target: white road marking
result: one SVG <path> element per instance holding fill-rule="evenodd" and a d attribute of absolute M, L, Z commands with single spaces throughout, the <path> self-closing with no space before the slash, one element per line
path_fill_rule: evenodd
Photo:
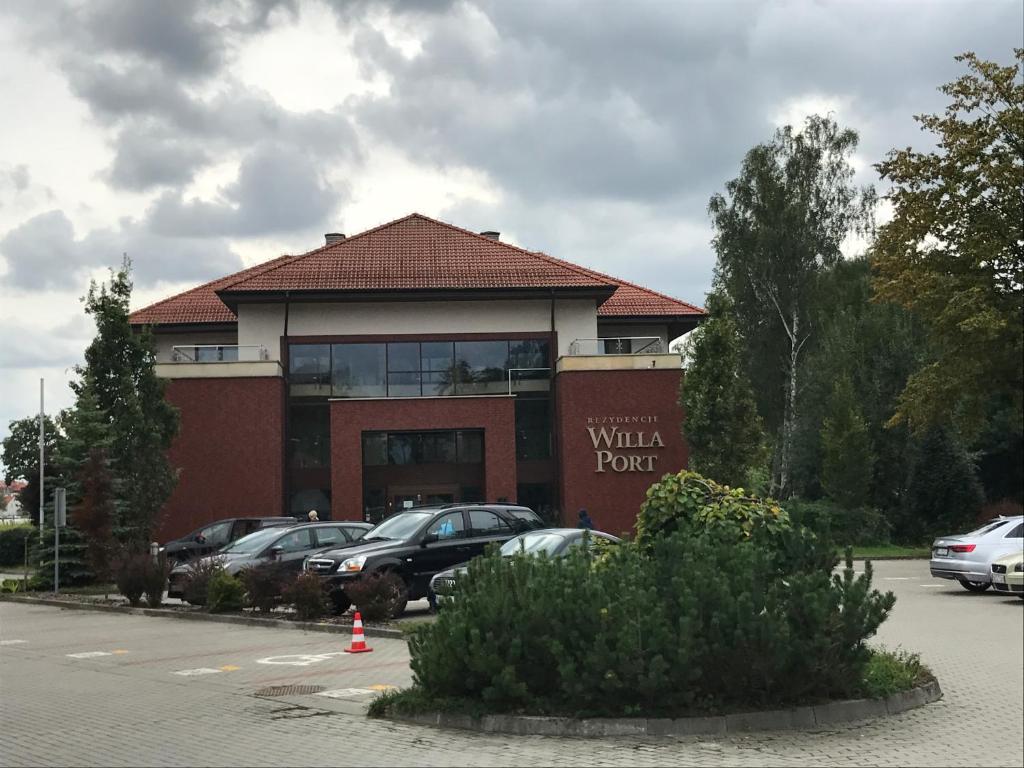
<path fill-rule="evenodd" d="M 180 676 L 196 676 L 221 673 L 221 669 L 205 668 L 199 668 L 195 669 L 191 669 L 178 671 L 171 673 Z"/>
<path fill-rule="evenodd" d="M 0 640 L 0 646 L 5 646 L 21 644 L 26 644 L 28 641 L 21 639 L 14 639 L 10 640 Z"/>
<path fill-rule="evenodd" d="M 885 577 L 884 580 L 889 581 L 893 581 L 897 580 L 901 581 L 906 580 L 910 580 L 910 577 Z"/>
<path fill-rule="evenodd" d="M 315 695 L 338 699 L 356 697 L 366 695 L 372 695 L 376 691 L 366 688 L 345 688 L 326 691 L 315 694 Z"/>
<path fill-rule="evenodd" d="M 99 651 L 91 651 L 87 652 L 83 652 L 70 654 L 65 655 L 70 658 L 81 659 L 109 656 L 113 655 L 112 653 Z"/>
<path fill-rule="evenodd" d="M 307 666 L 336 657 L 346 655 L 343 651 L 318 654 L 295 654 L 269 657 L 257 660 L 257 663 L 272 665 L 282 665 Z"/>
<path fill-rule="evenodd" d="M 942 588 L 946 585 L 938 584 L 921 584 L 920 587 L 925 588 Z"/>

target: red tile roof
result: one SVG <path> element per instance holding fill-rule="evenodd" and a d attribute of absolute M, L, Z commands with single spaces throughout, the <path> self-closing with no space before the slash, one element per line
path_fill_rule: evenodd
<path fill-rule="evenodd" d="M 282 257 L 211 282 L 169 298 L 133 313 L 130 320 L 136 324 L 199 323 L 231 323 L 237 318 L 219 298 L 218 293 L 274 291 L 363 291 L 386 290 L 524 288 L 615 288 L 614 294 L 597 309 L 600 316 L 690 316 L 703 314 L 698 307 L 538 252 L 531 252 L 415 213 L 336 243 L 329 244 L 302 255 Z"/>

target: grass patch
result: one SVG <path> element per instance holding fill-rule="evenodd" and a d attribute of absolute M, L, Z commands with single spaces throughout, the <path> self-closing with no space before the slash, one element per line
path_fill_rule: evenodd
<path fill-rule="evenodd" d="M 853 546 L 853 557 L 861 559 L 868 558 L 929 558 L 931 552 L 930 547 L 924 546 L 877 545 L 879 546 Z M 837 554 L 842 558 L 844 550 L 840 549 Z"/>
<path fill-rule="evenodd" d="M 862 694 L 869 698 L 882 698 L 908 690 L 931 679 L 932 675 L 929 669 L 921 663 L 919 655 L 899 650 L 894 652 L 883 650 L 875 650 L 872 655 L 864 671 L 862 687 Z"/>

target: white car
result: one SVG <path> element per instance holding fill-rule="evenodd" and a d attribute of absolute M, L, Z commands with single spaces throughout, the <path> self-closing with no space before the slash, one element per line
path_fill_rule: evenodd
<path fill-rule="evenodd" d="M 992 580 L 991 563 L 1004 556 L 1024 550 L 1024 516 L 995 518 L 980 528 L 962 535 L 942 537 L 935 540 L 932 546 L 932 556 L 930 562 L 930 572 L 933 577 L 956 580 L 968 591 L 983 592 L 991 586 Z"/>

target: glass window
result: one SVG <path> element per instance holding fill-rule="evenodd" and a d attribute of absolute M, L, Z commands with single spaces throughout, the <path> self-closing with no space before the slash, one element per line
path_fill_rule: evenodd
<path fill-rule="evenodd" d="M 323 547 L 334 546 L 348 542 L 349 538 L 341 527 L 317 527 L 315 530 L 317 541 L 317 547 Z"/>
<path fill-rule="evenodd" d="M 565 537 L 560 534 L 548 532 L 536 532 L 522 535 L 507 542 L 501 547 L 500 552 L 502 556 L 510 556 L 520 553 L 531 554 L 543 551 L 552 554 L 564 545 Z"/>
<path fill-rule="evenodd" d="M 1024 538 L 1024 523 L 1019 524 L 1004 537 L 1006 538 Z"/>
<path fill-rule="evenodd" d="M 385 397 L 387 393 L 385 373 L 386 348 L 384 344 L 335 344 L 333 348 L 332 373 L 333 395 L 340 397 Z"/>
<path fill-rule="evenodd" d="M 474 535 L 499 535 L 504 533 L 511 534 L 511 527 L 495 513 L 487 510 L 470 510 L 470 525 Z"/>
<path fill-rule="evenodd" d="M 329 466 L 330 460 L 330 419 L 329 408 L 326 403 L 311 405 L 293 405 L 290 409 L 289 440 L 289 466 L 294 469 L 321 468 Z"/>
<path fill-rule="evenodd" d="M 403 540 L 411 535 L 425 522 L 429 519 L 432 513 L 428 512 L 409 512 L 394 514 L 383 521 L 365 535 L 364 540 Z"/>
<path fill-rule="evenodd" d="M 433 372 L 451 372 L 454 361 L 453 342 L 424 342 L 420 344 L 421 350 L 421 370 Z"/>
<path fill-rule="evenodd" d="M 549 366 L 548 353 L 548 342 L 544 340 L 518 340 L 510 342 L 509 368 L 545 368 Z M 540 376 L 547 377 L 547 372 L 538 372 Z"/>
<path fill-rule="evenodd" d="M 284 554 L 297 552 L 313 548 L 312 532 L 310 528 L 304 528 L 292 532 L 282 537 L 273 544 L 272 548 L 281 547 L 283 555 Z"/>
<path fill-rule="evenodd" d="M 383 432 L 365 432 L 363 435 L 363 464 L 367 466 L 382 466 L 388 464 L 387 433 Z"/>
<path fill-rule="evenodd" d="M 443 396 L 455 394 L 455 381 L 457 373 L 454 369 L 446 371 L 440 372 L 425 372 L 421 374 L 422 384 L 422 392 L 424 396 Z"/>
<path fill-rule="evenodd" d="M 226 347 L 218 347 L 219 359 L 223 361 L 238 361 L 239 357 L 239 350 L 237 346 L 230 346 Z"/>
<path fill-rule="evenodd" d="M 393 433 L 388 435 L 388 454 L 389 464 L 396 465 L 407 465 L 416 463 L 414 452 L 414 435 L 403 433 Z"/>
<path fill-rule="evenodd" d="M 480 431 L 473 431 L 465 430 L 457 432 L 457 445 L 458 461 L 462 463 L 479 463 L 483 462 L 483 433 Z"/>
<path fill-rule="evenodd" d="M 388 373 L 388 397 L 417 397 L 421 395 L 420 380 L 420 374 L 417 372 Z"/>
<path fill-rule="evenodd" d="M 331 365 L 330 358 L 331 353 L 330 346 L 325 344 L 309 345 L 296 344 L 289 347 L 289 376 L 292 384 L 324 384 L 328 383 Z"/>
<path fill-rule="evenodd" d="M 551 454 L 550 418 L 548 398 L 531 398 L 517 397 L 515 404 L 517 458 L 521 460 L 542 459 L 550 458 Z"/>
<path fill-rule="evenodd" d="M 280 531 L 273 528 L 258 530 L 234 542 L 227 547 L 222 552 L 236 554 L 252 554 L 258 552 L 266 545 L 280 535 Z"/>
<path fill-rule="evenodd" d="M 448 539 L 461 538 L 465 536 L 465 529 L 463 516 L 461 512 L 452 512 L 441 517 L 429 526 L 426 532 L 427 535 L 436 534 L 439 540 L 443 541 Z"/>
<path fill-rule="evenodd" d="M 404 342 L 402 343 L 388 343 L 387 349 L 388 372 L 420 371 L 420 346 L 418 342 Z"/>
<path fill-rule="evenodd" d="M 437 433 L 422 433 L 418 435 L 415 457 L 417 463 L 454 463 L 456 459 L 456 440 L 454 432 L 439 432 Z"/>
<path fill-rule="evenodd" d="M 293 482 L 294 491 L 291 496 L 289 506 L 290 514 L 300 518 L 305 518 L 310 510 L 316 510 L 321 520 L 330 520 L 330 487 L 301 487 L 304 483 Z"/>
<path fill-rule="evenodd" d="M 205 527 L 199 532 L 198 537 L 199 543 L 219 547 L 228 543 L 232 522 L 228 521 Z"/>
<path fill-rule="evenodd" d="M 509 345 L 507 341 L 468 341 L 455 343 L 457 375 L 456 389 L 459 394 L 469 394 L 501 391 L 506 375 Z"/>

